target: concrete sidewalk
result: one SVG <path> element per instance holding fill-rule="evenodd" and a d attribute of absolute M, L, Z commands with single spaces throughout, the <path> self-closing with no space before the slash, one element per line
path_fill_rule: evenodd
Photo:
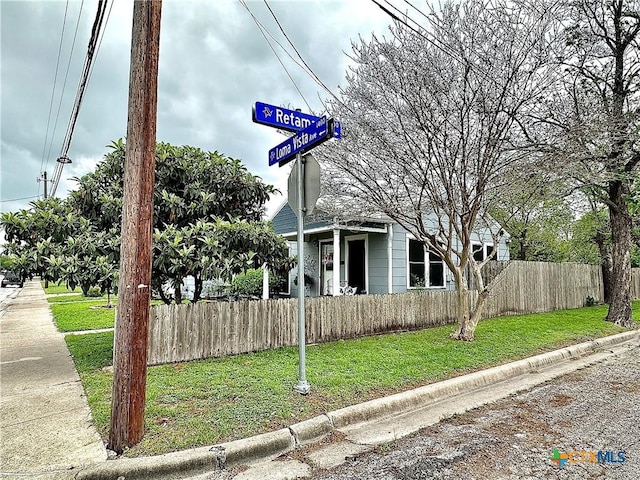
<path fill-rule="evenodd" d="M 91 421 L 90 411 L 75 366 L 64 341 L 64 337 L 55 327 L 41 284 L 36 280 L 27 282 L 19 294 L 10 296 L 0 314 L 0 477 L 49 479 L 71 477 L 78 469 L 106 461 L 107 454 L 103 444 Z"/>

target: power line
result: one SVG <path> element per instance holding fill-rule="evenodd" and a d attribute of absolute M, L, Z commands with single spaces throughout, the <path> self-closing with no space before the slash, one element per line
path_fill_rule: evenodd
<path fill-rule="evenodd" d="M 49 161 L 51 157 L 51 151 L 55 134 L 57 129 L 57 125 L 63 100 L 69 73 L 71 62 L 73 57 L 73 53 L 75 46 L 80 23 L 84 0 L 81 3 L 76 24 L 74 35 L 69 55 L 69 59 L 66 70 L 57 111 L 52 135 L 50 141 L 45 168 L 45 170 L 48 169 Z"/>
<path fill-rule="evenodd" d="M 70 119 L 60 153 L 52 179 L 51 197 L 55 194 L 65 164 L 71 163 L 68 157 L 68 154 L 80 109 L 92 67 L 98 52 L 98 43 L 103 28 L 108 0 L 99 0 L 97 13 L 93 25 L 85 59 L 83 71 L 80 79 Z"/>
<path fill-rule="evenodd" d="M 304 59 L 290 38 L 285 31 L 274 12 L 270 6 L 267 0 L 263 0 L 266 6 L 284 37 L 302 62 L 306 68 L 308 72 L 316 82 L 320 86 L 332 96 L 337 99 L 334 93 L 327 87 Z"/>
<path fill-rule="evenodd" d="M 63 22 L 59 45 L 56 65 L 53 84 L 48 116 L 46 131 L 43 148 L 41 161 L 41 165 L 40 170 L 43 171 L 46 149 L 53 106 L 57 81 L 58 71 L 60 63 L 62 47 L 63 43 L 69 1 L 67 0 L 64 13 Z"/>
<path fill-rule="evenodd" d="M 240 4 L 246 9 L 251 16 L 258 27 L 261 33 L 267 42 L 270 48 L 276 57 L 278 61 L 293 84 L 295 88 L 299 94 L 309 110 L 311 110 L 310 106 L 297 84 L 291 75 L 282 61 L 265 33 L 266 29 L 259 21 L 255 15 L 251 11 L 245 1 L 246 0 L 239 0 Z M 275 41 L 280 45 L 281 48 L 286 51 L 279 42 Z"/>
<path fill-rule="evenodd" d="M 10 199 L 0 199 L 0 203 L 10 202 L 17 201 L 27 200 L 37 198 L 41 195 L 34 195 L 36 196 L 31 196 L 18 198 Z"/>

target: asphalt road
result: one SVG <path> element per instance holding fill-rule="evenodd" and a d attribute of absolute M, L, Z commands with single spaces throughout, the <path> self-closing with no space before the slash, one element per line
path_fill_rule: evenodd
<path fill-rule="evenodd" d="M 411 437 L 378 447 L 373 452 L 351 457 L 345 464 L 330 470 L 314 471 L 311 478 L 318 480 L 356 479 L 387 480 L 456 479 L 524 479 L 531 480 L 545 478 L 572 479 L 640 479 L 640 347 L 634 347 L 599 364 L 568 374 L 528 391 L 445 420 Z"/>
<path fill-rule="evenodd" d="M 10 285 L 4 288 L 0 288 L 0 315 L 5 310 L 6 306 L 6 300 L 14 297 L 22 290 L 17 286 Z M 0 280 L 4 277 L 0 274 Z"/>

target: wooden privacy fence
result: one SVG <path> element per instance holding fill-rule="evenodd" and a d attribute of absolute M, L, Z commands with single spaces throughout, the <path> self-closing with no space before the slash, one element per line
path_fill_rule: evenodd
<path fill-rule="evenodd" d="M 581 307 L 585 305 L 587 297 L 591 297 L 597 302 L 603 301 L 604 296 L 601 266 L 570 263 L 556 263 L 513 261 L 496 277 L 497 281 L 486 304 L 484 318 L 505 315 L 527 313 L 535 313 Z"/>
<path fill-rule="evenodd" d="M 184 305 L 160 305 L 152 307 L 150 322 L 148 362 L 152 364 L 168 363 L 202 358 L 217 357 L 294 345 L 297 345 L 298 325 L 298 299 L 274 299 L 247 301 L 203 303 Z M 305 299 L 306 337 L 308 343 L 317 343 L 378 333 L 421 328 L 455 322 L 456 309 L 455 296 L 448 292 L 421 292 L 398 295 L 364 295 L 309 298 Z"/>
<path fill-rule="evenodd" d="M 150 321 L 148 363 L 153 364 L 168 363 L 223 356 L 288 346 L 297 345 L 297 299 L 275 299 L 270 300 L 203 303 L 184 305 L 161 305 L 152 307 Z M 455 323 L 457 309 L 456 292 L 432 291 L 417 291 L 402 294 L 372 295 L 309 298 L 305 299 L 307 343 L 317 343 L 392 331 L 417 329 L 433 326 Z M 495 287 L 485 305 L 483 319 L 508 314 L 542 312 L 583 306 L 588 295 L 600 302 L 603 297 L 600 267 L 587 265 L 513 261 L 495 277 Z M 637 271 L 634 278 L 638 284 L 640 277 Z M 476 292 L 471 291 L 471 299 L 475 300 Z"/>
<path fill-rule="evenodd" d="M 640 268 L 633 268 L 632 271 L 632 281 L 631 290 L 632 298 L 636 299 L 640 299 Z"/>

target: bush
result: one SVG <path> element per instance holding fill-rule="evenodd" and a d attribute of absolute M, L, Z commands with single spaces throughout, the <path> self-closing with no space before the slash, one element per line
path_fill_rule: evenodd
<path fill-rule="evenodd" d="M 87 292 L 86 297 L 101 297 L 102 295 L 101 290 L 100 288 L 96 286 L 97 287 L 91 287 Z"/>
<path fill-rule="evenodd" d="M 240 295 L 251 296 L 261 296 L 263 287 L 263 269 L 250 269 L 245 272 L 237 275 L 232 282 L 232 291 Z"/>

